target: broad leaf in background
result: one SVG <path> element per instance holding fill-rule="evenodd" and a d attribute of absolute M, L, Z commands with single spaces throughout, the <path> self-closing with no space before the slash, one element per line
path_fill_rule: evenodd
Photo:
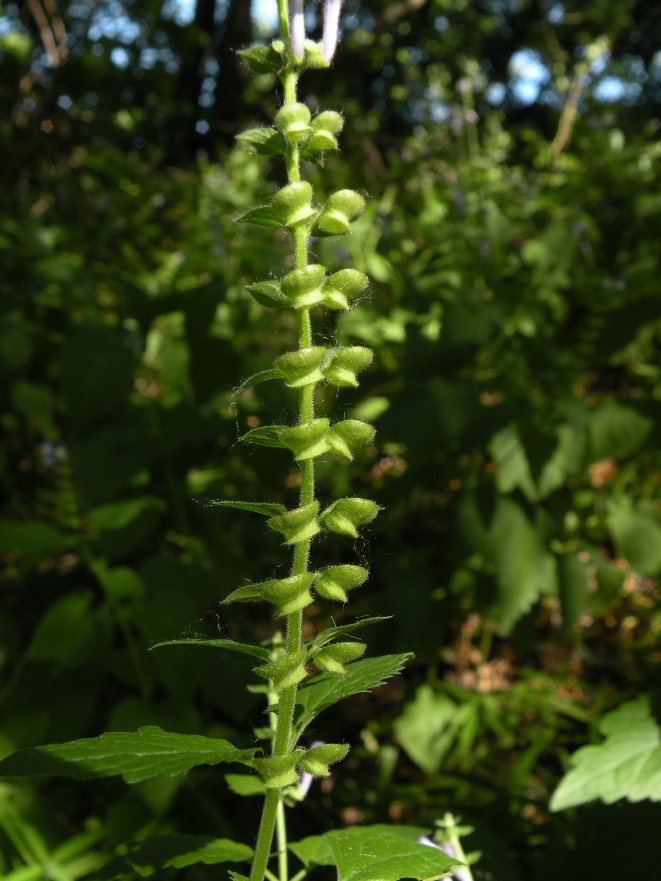
<path fill-rule="evenodd" d="M 164 511 L 167 507 L 161 498 L 153 496 L 146 496 L 125 501 L 111 503 L 97 507 L 88 512 L 87 518 L 92 526 L 103 531 L 118 530 L 126 528 L 146 510 L 153 510 Z"/>
<path fill-rule="evenodd" d="M 121 775 L 127 783 L 134 783 L 160 775 L 171 776 L 182 773 L 198 765 L 206 764 L 213 765 L 222 762 L 238 762 L 249 765 L 256 750 L 239 750 L 226 741 L 197 735 L 188 735 L 166 732 L 155 726 L 139 728 L 138 733 L 120 732 L 106 733 L 96 738 L 87 738 L 71 742 L 21 750 L 0 762 L 0 776 L 7 777 L 40 776 L 70 776 L 76 779 L 89 779 L 108 776 Z"/>
<path fill-rule="evenodd" d="M 427 773 L 435 773 L 439 770 L 442 760 L 452 741 L 444 735 L 457 709 L 456 703 L 447 696 L 435 693 L 429 685 L 425 684 L 418 688 L 414 701 L 407 704 L 401 716 L 395 721 L 394 728 L 401 745 L 409 756 L 415 762 Z"/>
<path fill-rule="evenodd" d="M 609 506 L 608 525 L 614 540 L 617 556 L 627 560 L 633 569 L 645 575 L 655 575 L 661 567 L 661 525 L 659 521 L 656 505 L 652 502 L 644 500 L 635 507 L 629 497 L 621 497 L 614 500 Z"/>
<path fill-rule="evenodd" d="M 399 881 L 404 878 L 424 881 L 449 875 L 453 868 L 463 864 L 449 857 L 439 849 L 417 843 L 420 837 L 427 834 L 427 829 L 402 826 L 375 825 L 364 827 L 332 831 L 320 836 L 314 836 L 288 846 L 307 866 L 318 865 L 336 865 L 338 881 Z"/>
<path fill-rule="evenodd" d="M 407 661 L 414 656 L 410 653 L 364 659 L 351 664 L 346 669 L 346 675 L 326 674 L 314 678 L 298 692 L 297 703 L 302 709 L 296 721 L 296 726 L 299 733 L 323 710 L 350 695 L 368 691 L 381 685 L 390 677 L 399 672 Z"/>
<path fill-rule="evenodd" d="M 606 738 L 605 743 L 583 747 L 572 756 L 572 768 L 561 781 L 551 800 L 551 810 L 558 811 L 599 798 L 609 804 L 623 798 L 635 802 L 647 799 L 661 802 L 661 726 L 652 709 L 652 700 L 648 695 L 625 704 L 605 716 L 599 728 Z"/>
<path fill-rule="evenodd" d="M 108 862 L 94 877 L 94 881 L 118 881 L 133 873 L 145 877 L 163 869 L 172 868 L 180 869 L 198 863 L 213 865 L 221 863 L 250 861 L 253 851 L 249 846 L 226 839 L 216 839 L 206 836 L 180 834 L 160 836 L 129 843 L 118 848 L 118 856 Z"/>

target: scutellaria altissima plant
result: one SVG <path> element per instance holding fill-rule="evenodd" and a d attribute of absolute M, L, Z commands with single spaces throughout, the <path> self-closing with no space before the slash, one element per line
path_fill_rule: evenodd
<path fill-rule="evenodd" d="M 361 346 L 327 348 L 316 341 L 310 313 L 315 309 L 344 310 L 368 287 L 368 277 L 351 267 L 331 273 L 309 259 L 309 238 L 347 235 L 366 207 L 363 196 L 349 188 L 332 193 L 323 204 L 317 204 L 312 185 L 302 178 L 302 162 L 318 162 L 337 147 L 344 120 L 338 112 L 324 110 L 313 118 L 308 107 L 297 99 L 299 78 L 307 68 L 328 68 L 336 48 L 341 0 L 326 0 L 323 43 L 305 40 L 302 0 L 278 0 L 281 39 L 242 51 L 243 60 L 254 73 L 277 73 L 285 97 L 272 127 L 249 129 L 238 138 L 251 153 L 283 157 L 288 181 L 268 202 L 247 212 L 239 220 L 259 226 L 287 229 L 293 240 L 295 267 L 280 279 L 251 283 L 249 293 L 263 307 L 292 310 L 298 322 L 298 348 L 277 357 L 271 368 L 244 382 L 242 390 L 268 379 L 285 382 L 297 403 L 295 424 L 263 426 L 248 432 L 243 441 L 290 450 L 300 467 L 300 501 L 295 509 L 272 503 L 221 501 L 215 504 L 267 516 L 267 526 L 279 533 L 292 553 L 291 575 L 237 588 L 223 602 L 265 602 L 286 622 L 286 633 L 265 646 L 242 644 L 225 639 L 173 641 L 241 652 L 259 661 L 253 672 L 263 681 L 270 726 L 262 732 L 267 748 L 239 749 L 223 739 L 172 733 L 151 725 L 132 732 L 109 732 L 98 737 L 19 751 L 0 763 L 0 773 L 8 777 L 66 775 L 81 779 L 120 775 L 129 783 L 186 772 L 194 766 L 234 762 L 252 769 L 244 791 L 262 789 L 265 798 L 255 845 L 199 836 L 161 836 L 129 844 L 97 874 L 98 881 L 111 881 L 137 873 L 143 876 L 167 867 L 181 868 L 196 863 L 250 862 L 250 881 L 289 881 L 288 850 L 304 865 L 295 878 L 302 879 L 318 865 L 335 866 L 339 881 L 399 881 L 403 878 L 429 879 L 447 876 L 459 862 L 421 840 L 427 829 L 384 825 L 335 830 L 288 844 L 284 806 L 301 798 L 310 778 L 329 776 L 329 766 L 348 755 L 348 744 L 314 743 L 305 747 L 305 730 L 319 713 L 343 698 L 378 685 L 401 668 L 408 655 L 394 655 L 360 660 L 366 646 L 352 635 L 365 621 L 326 629 L 308 643 L 302 639 L 303 612 L 315 595 L 335 604 L 346 602 L 348 592 L 361 586 L 369 576 L 366 567 L 341 563 L 315 570 L 311 563 L 311 544 L 326 531 L 353 538 L 378 515 L 378 505 L 367 498 L 341 498 L 322 508 L 316 495 L 315 460 L 328 453 L 350 461 L 372 442 L 375 432 L 370 424 L 352 418 L 334 422 L 315 414 L 315 391 L 321 382 L 340 388 L 356 388 L 358 374 L 371 364 L 373 351 Z M 233 881 L 248 881 L 247 876 L 231 871 Z"/>

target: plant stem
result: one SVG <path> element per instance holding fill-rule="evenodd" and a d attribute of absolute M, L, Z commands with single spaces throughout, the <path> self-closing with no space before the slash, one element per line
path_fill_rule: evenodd
<path fill-rule="evenodd" d="M 276 832 L 278 852 L 279 881 L 288 881 L 287 835 L 286 825 L 285 806 L 281 792 L 276 817 Z"/>
<path fill-rule="evenodd" d="M 444 817 L 443 824 L 448 836 L 448 841 L 454 852 L 454 856 L 459 860 L 466 864 L 466 868 L 462 867 L 461 872 L 467 881 L 474 881 L 472 873 L 467 863 L 465 853 L 461 844 L 460 837 L 458 833 L 455 818 L 449 811 Z"/>

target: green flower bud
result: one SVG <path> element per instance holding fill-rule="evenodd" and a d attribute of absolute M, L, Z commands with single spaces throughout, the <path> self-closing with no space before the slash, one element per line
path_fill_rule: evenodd
<path fill-rule="evenodd" d="M 376 517 L 380 509 L 378 505 L 371 500 L 359 498 L 344 498 L 336 501 L 320 515 L 319 521 L 323 527 L 331 531 L 356 538 L 358 534 L 357 528 L 370 522 Z"/>
<path fill-rule="evenodd" d="M 330 772 L 328 766 L 344 759 L 349 751 L 349 745 L 345 744 L 324 744 L 306 751 L 298 760 L 299 767 L 304 771 L 315 776 L 329 776 Z"/>
<path fill-rule="evenodd" d="M 365 206 L 365 201 L 359 193 L 351 190 L 342 190 L 334 193 L 330 196 L 325 207 L 314 224 L 313 233 L 318 230 L 328 235 L 339 235 L 348 234 L 352 231 L 350 224 L 363 213 Z"/>
<path fill-rule="evenodd" d="M 324 672 L 344 675 L 346 671 L 344 665 L 356 660 L 364 653 L 366 647 L 364 643 L 356 642 L 342 642 L 328 645 L 317 651 L 314 655 L 314 661 L 316 666 Z"/>
<path fill-rule="evenodd" d="M 271 200 L 271 212 L 275 220 L 288 227 L 295 227 L 308 221 L 314 216 L 315 211 L 311 204 L 313 191 L 312 186 L 306 181 L 289 184 L 274 194 Z"/>
<path fill-rule="evenodd" d="M 323 288 L 323 302 L 329 309 L 348 310 L 351 299 L 361 293 L 367 287 L 369 280 L 365 274 L 355 269 L 344 269 L 332 274 L 326 281 Z"/>
<path fill-rule="evenodd" d="M 275 119 L 276 125 L 284 137 L 289 143 L 294 145 L 300 143 L 306 139 L 311 131 L 310 120 L 311 116 L 310 111 L 306 105 L 301 103 L 285 104 L 277 113 Z"/>
<path fill-rule="evenodd" d="M 327 567 L 314 575 L 314 588 L 317 594 L 329 600 L 341 602 L 348 602 L 347 591 L 360 586 L 365 582 L 368 576 L 368 571 L 364 567 L 347 564 Z"/>
<path fill-rule="evenodd" d="M 303 268 L 294 270 L 286 275 L 282 281 L 281 286 L 282 293 L 286 296 L 295 309 L 310 308 L 324 301 L 325 294 L 322 290 L 326 274 L 325 267 L 318 264 L 312 264 Z"/>
<path fill-rule="evenodd" d="M 297 460 L 301 461 L 317 457 L 328 451 L 329 447 L 326 437 L 329 425 L 329 419 L 321 418 L 308 423 L 285 429 L 280 433 L 280 440 L 286 447 L 292 451 Z"/>
<path fill-rule="evenodd" d="M 373 360 L 373 351 L 367 348 L 358 346 L 330 350 L 328 354 L 328 362 L 323 371 L 325 379 L 332 384 L 341 387 L 358 387 L 356 374 L 366 368 Z"/>
<path fill-rule="evenodd" d="M 234 591 L 224 599 L 222 603 L 239 602 L 251 602 L 266 601 L 271 603 L 277 607 L 279 615 L 287 615 L 304 607 L 312 602 L 310 590 L 314 577 L 314 573 L 304 573 L 304 574 L 281 579 L 274 579 L 240 588 Z"/>
<path fill-rule="evenodd" d="M 274 366 L 281 374 L 290 388 L 298 388 L 321 381 L 324 377 L 321 367 L 327 351 L 322 347 L 310 347 L 287 353 L 275 359 Z"/>
<path fill-rule="evenodd" d="M 300 757 L 300 751 L 296 751 L 290 755 L 279 757 L 255 758 L 253 761 L 254 766 L 262 778 L 264 784 L 267 789 L 275 789 L 294 784 L 298 782 L 298 775 L 296 771 L 296 766 Z"/>
<path fill-rule="evenodd" d="M 306 649 L 303 648 L 290 654 L 286 654 L 275 660 L 263 665 L 254 668 L 254 672 L 260 676 L 270 681 L 275 689 L 280 690 L 288 688 L 300 682 L 308 675 L 304 665 L 306 658 Z"/>
<path fill-rule="evenodd" d="M 319 508 L 319 503 L 317 500 L 309 504 L 276 516 L 271 517 L 267 522 L 268 526 L 284 535 L 286 544 L 296 544 L 306 540 L 319 532 L 320 528 L 316 518 Z"/>
<path fill-rule="evenodd" d="M 334 425 L 329 431 L 327 437 L 327 445 L 333 453 L 351 459 L 362 451 L 374 438 L 376 431 L 370 424 L 357 420 L 344 420 Z"/>
<path fill-rule="evenodd" d="M 317 115 L 312 122 L 312 132 L 307 146 L 310 150 L 324 151 L 338 148 L 337 136 L 341 131 L 344 125 L 344 121 L 341 115 L 334 111 L 325 111 Z"/>

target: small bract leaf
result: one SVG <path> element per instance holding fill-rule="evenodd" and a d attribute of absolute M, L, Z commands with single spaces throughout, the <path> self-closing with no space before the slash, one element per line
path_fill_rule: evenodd
<path fill-rule="evenodd" d="M 276 129 L 261 127 L 245 131 L 238 135 L 237 139 L 248 152 L 263 155 L 280 155 L 285 154 L 286 148 L 281 135 Z"/>
<path fill-rule="evenodd" d="M 344 602 L 348 601 L 347 591 L 357 587 L 364 583 L 368 576 L 368 570 L 361 566 L 346 564 L 327 567 L 314 575 L 314 589 L 321 596 L 329 600 Z"/>
<path fill-rule="evenodd" d="M 366 647 L 365 644 L 358 642 L 342 642 L 328 645 L 314 652 L 314 661 L 317 667 L 324 672 L 329 673 L 335 673 L 344 676 L 346 672 L 345 665 L 360 658 L 364 652 Z"/>
<path fill-rule="evenodd" d="M 294 103 L 290 104 L 286 104 L 280 109 L 276 115 L 275 120 L 276 125 L 284 137 L 293 145 L 299 144 L 306 139 L 311 131 L 310 121 L 311 117 L 310 110 L 305 104 L 299 103 Z"/>
<path fill-rule="evenodd" d="M 275 359 L 274 366 L 284 378 L 290 388 L 298 388 L 321 381 L 324 377 L 321 367 L 327 351 L 322 347 L 310 347 L 300 349 L 294 352 L 284 354 Z"/>
<path fill-rule="evenodd" d="M 311 204 L 313 192 L 312 186 L 306 180 L 286 185 L 272 197 L 270 206 L 272 215 L 279 224 L 291 227 L 295 227 L 308 221 L 314 216 L 315 211 Z"/>
<path fill-rule="evenodd" d="M 327 437 L 327 445 L 333 453 L 351 459 L 356 455 L 363 452 L 366 446 L 372 442 L 376 432 L 372 425 L 358 420 L 345 420 L 334 425 L 329 431 Z"/>
<path fill-rule="evenodd" d="M 264 782 L 264 786 L 268 789 L 272 789 L 281 788 L 298 782 L 298 776 L 295 769 L 300 753 L 296 751 L 290 755 L 279 757 L 258 758 L 254 760 L 255 767 L 261 775 Z"/>
<path fill-rule="evenodd" d="M 332 384 L 341 387 L 358 387 L 356 374 L 366 368 L 373 360 L 373 351 L 365 347 L 357 346 L 352 347 L 333 349 L 329 351 L 326 364 L 323 370 L 325 379 Z"/>
<path fill-rule="evenodd" d="M 350 300 L 361 293 L 367 287 L 369 280 L 365 274 L 354 269 L 343 269 L 331 275 L 326 281 L 323 289 L 324 305 L 332 309 L 345 310 L 349 308 Z"/>
<path fill-rule="evenodd" d="M 329 445 L 326 439 L 329 426 L 329 419 L 321 418 L 305 424 L 284 429 L 280 435 L 282 444 L 292 451 L 297 460 L 302 461 L 318 457 L 329 450 Z"/>
<path fill-rule="evenodd" d="M 179 645 L 203 646 L 223 649 L 245 654 L 261 660 L 268 660 L 270 656 L 268 651 L 263 647 L 240 643 L 226 639 L 205 639 L 189 638 L 187 639 L 178 639 L 165 641 L 157 643 L 151 646 L 149 650 L 164 646 Z"/>
<path fill-rule="evenodd" d="M 339 534 L 348 535 L 355 538 L 358 536 L 358 528 L 372 521 L 377 515 L 380 509 L 378 505 L 371 500 L 359 498 L 344 498 L 336 501 L 320 515 L 319 521 L 323 527 Z"/>
<path fill-rule="evenodd" d="M 306 540 L 317 534 L 320 530 L 316 517 L 319 509 L 319 502 L 317 500 L 309 504 L 268 519 L 268 526 L 282 534 L 285 538 L 286 544 L 296 544 Z"/>
<path fill-rule="evenodd" d="M 262 503 L 238 501 L 226 500 L 209 500 L 206 504 L 213 506 L 227 507 L 262 514 L 271 517 L 277 514 L 282 514 L 287 510 L 284 505 L 277 503 Z"/>
<path fill-rule="evenodd" d="M 295 652 L 287 654 L 267 664 L 255 668 L 254 672 L 272 683 L 273 687 L 279 690 L 291 687 L 306 678 L 307 672 L 304 665 L 306 658 L 306 649 L 302 648 Z"/>
<path fill-rule="evenodd" d="M 264 205 L 252 209 L 237 218 L 237 222 L 242 222 L 251 224 L 257 226 L 268 228 L 279 228 L 285 224 L 275 217 L 273 213 L 270 205 Z"/>
<path fill-rule="evenodd" d="M 290 305 L 288 301 L 282 294 L 280 284 L 274 281 L 266 281 L 248 285 L 247 289 L 250 294 L 257 303 L 268 308 L 283 308 Z"/>
<path fill-rule="evenodd" d="M 241 437 L 240 440 L 249 443 L 276 448 L 287 448 L 281 438 L 282 432 L 287 428 L 284 426 L 262 426 L 251 430 Z"/>
<path fill-rule="evenodd" d="M 254 72 L 259 74 L 270 73 L 277 73 L 282 65 L 282 61 L 279 55 L 272 46 L 254 46 L 242 50 L 238 50 L 238 54 L 249 68 Z"/>
<path fill-rule="evenodd" d="M 325 267 L 318 264 L 312 264 L 302 268 L 294 270 L 284 277 L 281 284 L 282 293 L 287 299 L 293 308 L 298 309 L 310 308 L 324 301 L 323 285 L 326 273 Z"/>
<path fill-rule="evenodd" d="M 345 758 L 349 750 L 349 745 L 343 744 L 324 744 L 306 751 L 299 759 L 298 762 L 299 767 L 304 771 L 315 776 L 329 776 L 330 772 L 328 766 L 340 761 Z"/>
<path fill-rule="evenodd" d="M 277 607 L 280 615 L 287 615 L 308 605 L 312 600 L 310 589 L 315 573 L 305 573 L 283 579 L 274 579 L 237 589 L 224 599 L 223 603 L 238 602 L 249 602 L 266 601 L 271 603 Z"/>

